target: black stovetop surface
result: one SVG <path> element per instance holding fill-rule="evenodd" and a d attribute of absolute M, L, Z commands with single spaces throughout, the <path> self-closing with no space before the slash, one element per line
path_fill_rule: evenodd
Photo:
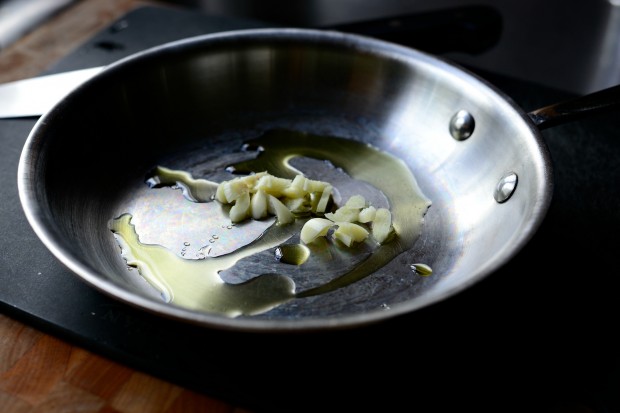
<path fill-rule="evenodd" d="M 21 148 L 34 123 L 34 119 L 0 120 L 0 311 L 99 354 L 177 384 L 258 411 L 288 412 L 369 409 L 412 410 L 421 405 L 433 407 L 419 411 L 446 411 L 470 409 L 477 411 L 517 411 L 525 406 L 530 411 L 550 412 L 553 405 L 583 403 L 596 412 L 620 411 L 620 349 L 617 331 L 620 302 L 616 286 L 620 223 L 620 144 L 617 114 L 605 114 L 542 131 L 553 160 L 555 185 L 553 203 L 541 228 L 524 250 L 501 270 L 461 294 L 416 313 L 371 326 L 342 331 L 305 334 L 265 334 L 219 331 L 183 324 L 140 311 L 92 289 L 63 267 L 41 243 L 27 223 L 18 199 L 16 173 Z M 172 8 L 144 7 L 131 12 L 60 61 L 51 72 L 105 64 L 145 48 L 184 37 L 230 29 L 262 25 L 257 22 L 204 15 L 197 12 Z M 519 80 L 478 72 L 528 111 L 568 97 L 564 93 Z"/>

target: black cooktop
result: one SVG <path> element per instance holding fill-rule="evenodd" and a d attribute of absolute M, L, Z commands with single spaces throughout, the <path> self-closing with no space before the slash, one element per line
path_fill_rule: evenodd
<path fill-rule="evenodd" d="M 0 120 L 0 310 L 31 325 L 107 357 L 169 381 L 256 411 L 284 412 L 327 411 L 364 409 L 411 411 L 510 411 L 551 412 L 553 407 L 582 404 L 597 412 L 620 411 L 620 343 L 616 333 L 620 308 L 616 284 L 620 223 L 620 144 L 617 114 L 604 114 L 542 131 L 553 159 L 555 185 L 552 206 L 540 230 L 520 254 L 499 271 L 463 293 L 421 311 L 372 326 L 341 331 L 306 334 L 265 334 L 219 331 L 183 324 L 140 311 L 93 290 L 62 266 L 40 242 L 27 223 L 18 200 L 16 173 L 21 149 L 35 119 Z M 195 11 L 163 7 L 143 7 L 131 12 L 60 61 L 51 72 L 105 64 L 148 47 L 196 34 L 267 25 L 258 22 L 205 15 Z M 504 91 L 527 111 L 567 98 L 565 93 L 542 86 L 489 73 L 477 72 Z"/>

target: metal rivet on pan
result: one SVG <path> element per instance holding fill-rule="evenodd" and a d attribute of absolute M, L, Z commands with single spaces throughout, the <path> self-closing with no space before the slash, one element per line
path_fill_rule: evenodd
<path fill-rule="evenodd" d="M 496 186 L 494 196 L 495 200 L 499 203 L 503 203 L 507 201 L 511 197 L 515 190 L 517 186 L 518 180 L 517 173 L 511 172 L 502 177 Z"/>
<path fill-rule="evenodd" d="M 475 121 L 472 115 L 468 111 L 464 110 L 460 110 L 451 118 L 449 126 L 450 133 L 455 140 L 461 141 L 469 138 L 472 134 L 474 130 L 475 125 Z"/>

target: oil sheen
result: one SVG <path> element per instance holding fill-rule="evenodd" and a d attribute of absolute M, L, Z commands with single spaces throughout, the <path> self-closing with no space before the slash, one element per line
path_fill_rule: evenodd
<path fill-rule="evenodd" d="M 390 241 L 378 246 L 367 258 L 343 274 L 318 286 L 298 291 L 290 272 L 290 264 L 302 265 L 307 258 L 306 249 L 285 244 L 299 231 L 303 222 L 286 225 L 273 224 L 254 241 L 227 254 L 201 259 L 185 259 L 160 245 L 142 243 L 131 222 L 131 215 L 125 214 L 112 220 L 109 226 L 121 248 L 123 257 L 129 266 L 138 268 L 141 275 L 160 292 L 165 301 L 190 309 L 220 314 L 231 317 L 261 314 L 289 301 L 327 293 L 354 283 L 372 274 L 412 247 L 421 234 L 424 217 L 432 203 L 421 191 L 413 174 L 402 160 L 369 144 L 349 139 L 284 130 L 274 130 L 246 143 L 246 147 L 261 148 L 255 159 L 230 165 L 229 170 L 239 173 L 248 173 L 264 171 L 279 177 L 292 178 L 300 172 L 289 163 L 296 157 L 306 157 L 328 161 L 348 174 L 355 180 L 363 181 L 381 190 L 389 201 L 395 235 Z M 218 273 L 225 270 L 231 271 L 239 260 L 250 258 L 255 254 L 273 248 L 282 264 L 278 273 L 262 274 L 248 281 L 235 284 L 224 282 Z M 217 183 L 191 177 L 189 173 L 159 168 L 157 174 L 146 183 L 173 184 L 182 187 L 189 202 L 212 202 Z"/>

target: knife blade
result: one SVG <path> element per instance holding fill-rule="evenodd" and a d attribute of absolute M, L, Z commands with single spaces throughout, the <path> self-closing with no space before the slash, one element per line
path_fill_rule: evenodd
<path fill-rule="evenodd" d="M 100 66 L 35 77 L 0 84 L 0 119 L 35 117 L 43 115 L 71 91 L 103 70 L 104 66 Z"/>

